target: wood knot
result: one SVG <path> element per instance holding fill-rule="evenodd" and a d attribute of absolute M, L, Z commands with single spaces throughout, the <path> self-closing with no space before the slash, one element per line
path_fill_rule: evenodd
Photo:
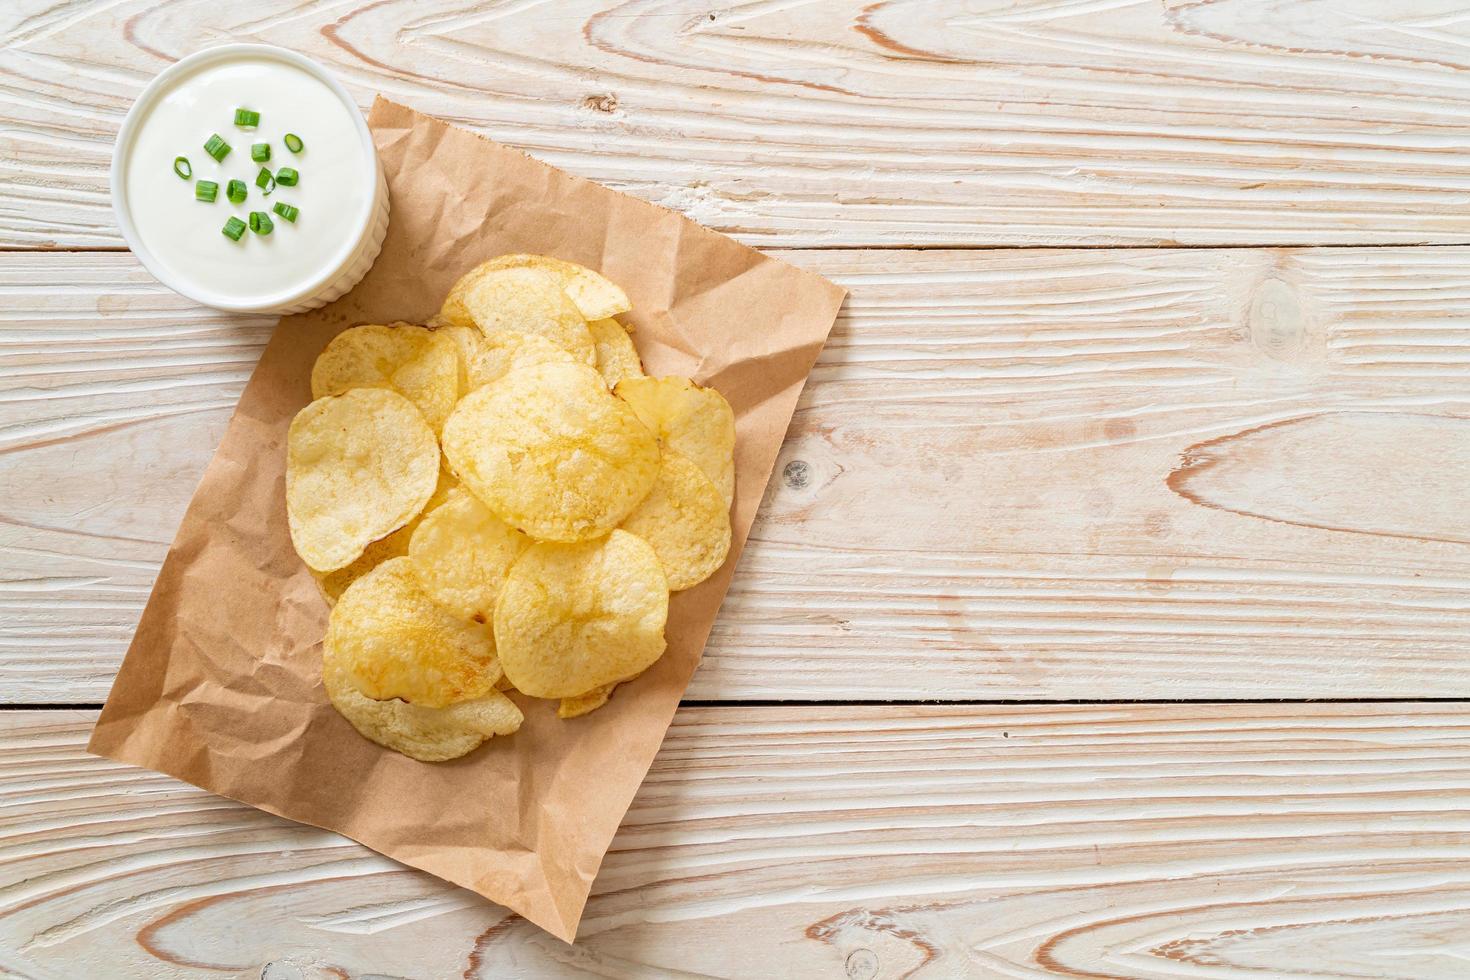
<path fill-rule="evenodd" d="M 1249 315 L 1249 329 L 1251 341 L 1256 348 L 1275 360 L 1292 361 L 1306 345 L 1307 331 L 1306 317 L 1295 291 L 1281 279 L 1272 278 L 1262 282 L 1252 299 Z"/>
<path fill-rule="evenodd" d="M 851 980 L 870 980 L 878 974 L 879 966 L 878 956 L 871 949 L 861 948 L 852 952 L 847 958 L 845 964 L 846 976 Z"/>
<path fill-rule="evenodd" d="M 613 113 L 618 109 L 619 103 L 616 95 L 609 93 L 604 94 L 591 94 L 584 97 L 582 101 L 582 107 L 593 111 L 605 113 Z"/>
<path fill-rule="evenodd" d="M 801 460 L 792 460 L 783 469 L 783 482 L 791 489 L 803 489 L 810 485 L 812 476 L 810 464 Z"/>

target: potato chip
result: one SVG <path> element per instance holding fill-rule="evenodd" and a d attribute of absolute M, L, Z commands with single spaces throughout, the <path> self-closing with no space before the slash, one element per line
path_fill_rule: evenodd
<path fill-rule="evenodd" d="M 427 345 L 431 332 L 425 328 L 410 324 L 366 324 L 347 329 L 332 339 L 317 358 L 313 366 L 311 379 L 313 398 L 320 398 L 356 387 L 389 387 L 392 374 L 403 364 L 417 357 Z"/>
<path fill-rule="evenodd" d="M 577 363 L 571 354 L 539 335 L 508 331 L 501 331 L 487 337 L 481 334 L 481 348 L 469 367 L 466 390 L 472 391 L 498 380 L 511 372 L 547 363 Z"/>
<path fill-rule="evenodd" d="M 488 271 L 472 284 L 464 295 L 463 304 L 478 327 L 487 337 L 501 331 L 511 330 L 543 336 L 571 354 L 577 360 L 590 366 L 596 364 L 596 352 L 586 321 L 552 275 L 536 269 L 514 268 Z"/>
<path fill-rule="evenodd" d="M 407 557 L 388 560 L 348 587 L 332 611 L 324 645 L 356 690 L 375 700 L 399 699 L 423 707 L 439 707 L 481 697 L 493 691 L 502 673 L 490 627 L 459 619 L 435 603 L 420 586 Z"/>
<path fill-rule="evenodd" d="M 467 325 L 457 324 L 446 324 L 435 327 L 433 333 L 449 338 L 455 345 L 459 353 L 461 369 L 467 377 L 471 365 L 483 349 L 483 335 L 479 329 L 472 324 Z"/>
<path fill-rule="evenodd" d="M 613 319 L 600 319 L 589 322 L 588 327 L 593 338 L 596 351 L 597 368 L 610 388 L 625 378 L 643 377 L 644 373 L 640 358 L 631 339 L 619 322 Z"/>
<path fill-rule="evenodd" d="M 289 428 L 287 444 L 286 493 L 289 529 L 294 546 L 307 565 L 318 572 L 331 572 L 351 564 L 372 543 L 406 524 L 421 511 L 436 488 L 439 468 L 438 445 L 422 414 L 405 397 L 385 388 L 359 388 L 315 401 L 299 412 Z"/>
<path fill-rule="evenodd" d="M 626 293 L 595 271 L 558 258 L 514 253 L 484 262 L 456 281 L 430 329 L 409 324 L 367 325 L 347 330 L 328 345 L 312 369 L 313 403 L 296 416 L 288 436 L 287 503 L 293 541 L 334 606 L 323 643 L 323 682 L 332 704 L 366 738 L 425 762 L 457 758 L 491 737 L 517 731 L 524 717 L 505 692 L 559 700 L 558 717 L 577 718 L 606 704 L 617 684 L 635 678 L 663 656 L 670 590 L 692 587 L 715 573 L 728 559 L 735 437 L 733 413 L 722 395 L 682 377 L 647 378 L 629 329 L 613 317 L 631 308 Z"/>
<path fill-rule="evenodd" d="M 597 272 L 572 262 L 545 256 L 528 254 L 510 254 L 497 257 L 484 264 L 488 269 L 531 268 L 542 270 L 555 276 L 559 284 L 588 321 L 612 317 L 631 309 L 631 304 L 623 290 Z"/>
<path fill-rule="evenodd" d="M 329 573 L 313 573 L 324 596 L 330 604 L 335 603 L 350 585 L 378 565 L 390 558 L 408 555 L 411 536 L 424 517 L 445 501 L 450 490 L 458 486 L 458 482 L 449 471 L 441 466 L 438 483 L 433 494 L 421 512 L 402 527 L 383 538 L 370 543 L 358 558 L 345 567 Z"/>
<path fill-rule="evenodd" d="M 600 686 L 585 694 L 578 697 L 561 699 L 557 712 L 558 718 L 567 719 L 579 717 L 594 711 L 607 703 L 616 684 L 609 684 Z"/>
<path fill-rule="evenodd" d="M 500 588 L 511 565 L 532 542 L 528 537 L 503 522 L 468 491 L 459 489 L 452 492 L 445 503 L 424 515 L 412 537 L 408 552 L 418 582 L 432 599 L 458 617 L 480 623 L 489 623 Z"/>
<path fill-rule="evenodd" d="M 341 393 L 352 388 L 374 387 L 391 388 L 415 403 L 436 433 L 461 394 L 463 374 L 456 345 L 450 337 L 413 324 L 373 325 L 351 327 L 333 339 L 318 357 L 312 372 L 313 399 Z"/>
<path fill-rule="evenodd" d="M 688 458 L 671 450 L 665 452 L 652 490 L 620 526 L 648 542 L 658 556 L 672 592 L 687 589 L 705 580 L 725 562 L 731 542 L 731 528 L 728 505 L 708 477 Z"/>
<path fill-rule="evenodd" d="M 697 385 L 688 378 L 671 376 L 659 378 L 632 378 L 621 381 L 615 386 L 615 393 L 629 403 L 646 426 L 657 434 L 661 448 L 673 450 L 689 458 L 710 478 L 728 504 L 733 501 L 735 428 L 733 412 L 729 404 L 717 390 Z"/>
<path fill-rule="evenodd" d="M 493 736 L 510 734 L 518 730 L 524 720 L 520 709 L 500 692 L 493 691 L 481 697 L 438 708 L 432 708 L 397 700 L 373 700 L 354 688 L 349 678 L 331 655 L 325 655 L 323 669 L 324 688 L 333 706 L 365 738 L 420 761 L 437 763 L 465 755 Z"/>
<path fill-rule="evenodd" d="M 517 371 L 464 397 L 447 422 L 443 438 L 444 453 L 457 477 L 502 520 L 536 538 L 567 542 L 596 538 L 617 526 L 649 491 L 657 473 L 659 456 L 656 440 L 625 402 L 611 396 L 598 373 L 582 365 L 552 363 Z"/>
<path fill-rule="evenodd" d="M 462 326 L 479 329 L 464 303 L 464 298 L 469 288 L 491 269 L 488 261 L 480 264 L 463 275 L 452 285 L 434 321 L 438 328 L 448 325 Z"/>
<path fill-rule="evenodd" d="M 414 402 L 436 434 L 441 431 L 444 422 L 463 393 L 465 373 L 461 363 L 458 345 L 447 335 L 431 334 L 430 340 L 422 354 L 399 369 L 392 378 L 393 387 Z"/>
<path fill-rule="evenodd" d="M 616 529 L 605 538 L 576 544 L 537 543 L 521 555 L 513 567 L 502 589 L 494 615 L 494 630 L 502 667 L 518 691 L 537 697 L 575 699 L 601 686 L 636 676 L 659 658 L 665 649 L 664 631 L 668 609 L 668 587 L 654 550 L 643 539 Z"/>
<path fill-rule="evenodd" d="M 463 301 L 470 288 L 488 272 L 510 268 L 535 268 L 553 275 L 586 320 L 606 318 L 631 310 L 631 304 L 623 291 L 600 274 L 574 263 L 544 256 L 524 254 L 509 254 L 481 263 L 458 279 L 451 288 L 436 319 L 439 324 L 474 325 L 474 320 Z"/>

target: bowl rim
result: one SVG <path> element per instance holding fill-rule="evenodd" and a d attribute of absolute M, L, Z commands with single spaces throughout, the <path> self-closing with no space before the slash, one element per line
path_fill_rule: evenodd
<path fill-rule="evenodd" d="M 144 88 L 129 109 L 116 138 L 109 172 L 111 200 L 114 216 L 131 251 L 154 278 L 177 293 L 211 307 L 231 312 L 260 313 L 276 311 L 302 303 L 332 284 L 359 251 L 363 238 L 371 232 L 376 211 L 381 168 L 372 136 L 360 108 L 347 90 L 321 64 L 295 51 L 274 45 L 255 43 L 230 43 L 203 49 L 182 58 L 155 76 Z M 363 149 L 372 164 L 367 173 L 364 197 L 350 234 L 344 235 L 337 252 L 318 276 L 299 287 L 246 300 L 216 292 L 175 275 L 144 244 L 133 221 L 125 186 L 127 156 L 144 118 L 160 96 L 178 80 L 211 63 L 245 58 L 281 61 L 298 68 L 324 83 L 347 109 Z"/>

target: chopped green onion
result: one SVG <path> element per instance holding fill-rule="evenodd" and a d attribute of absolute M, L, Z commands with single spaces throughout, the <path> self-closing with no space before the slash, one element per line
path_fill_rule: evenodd
<path fill-rule="evenodd" d="M 267 196 L 273 192 L 277 183 L 268 168 L 262 167 L 258 173 L 255 182 L 256 186 L 262 189 L 263 194 Z"/>
<path fill-rule="evenodd" d="M 249 216 L 249 227 L 251 231 L 260 236 L 266 236 L 272 233 L 274 225 L 267 213 L 258 211 L 252 211 Z"/>
<path fill-rule="evenodd" d="M 293 133 L 287 133 L 283 139 L 286 146 L 292 153 L 299 153 L 303 150 L 304 145 L 300 137 Z"/>
<path fill-rule="evenodd" d="M 239 241 L 247 227 L 246 223 L 242 221 L 237 217 L 231 216 L 222 228 L 222 234 L 234 241 Z"/>
<path fill-rule="evenodd" d="M 276 183 L 282 186 L 296 186 L 299 179 L 298 171 L 293 168 L 287 167 L 283 167 L 278 170 L 275 176 Z"/>
<path fill-rule="evenodd" d="M 272 210 L 286 221 L 294 224 L 300 211 L 297 207 L 281 202 L 276 202 Z"/>
<path fill-rule="evenodd" d="M 186 157 L 180 156 L 175 158 L 173 165 L 173 172 L 182 179 L 189 180 L 192 176 L 192 167 L 189 161 Z"/>
<path fill-rule="evenodd" d="M 230 151 L 231 147 L 219 134 L 215 133 L 208 140 L 204 145 L 205 152 L 218 162 L 221 162 Z"/>
<path fill-rule="evenodd" d="M 254 143 L 251 148 L 251 157 L 253 161 L 262 163 L 270 160 L 271 156 L 270 143 Z"/>
<path fill-rule="evenodd" d="M 219 186 L 216 182 L 204 180 L 199 180 L 195 186 L 195 194 L 196 200 L 211 203 L 216 200 Z"/>
<path fill-rule="evenodd" d="M 231 179 L 227 185 L 226 194 L 227 198 L 231 203 L 238 204 L 244 201 L 248 194 L 248 187 L 243 181 L 236 179 Z"/>
<path fill-rule="evenodd" d="M 258 125 L 260 118 L 259 112 L 254 111 L 242 108 L 236 108 L 234 118 L 234 124 L 239 127 L 246 128 L 254 128 Z"/>

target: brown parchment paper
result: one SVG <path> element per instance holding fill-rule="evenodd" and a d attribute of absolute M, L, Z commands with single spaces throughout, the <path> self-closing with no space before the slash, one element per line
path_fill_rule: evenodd
<path fill-rule="evenodd" d="M 393 213 L 381 256 L 357 289 L 322 310 L 281 320 L 185 515 L 88 747 L 94 753 L 157 770 L 271 812 L 340 833 L 507 906 L 560 938 L 572 940 L 598 866 L 666 731 L 716 617 L 806 377 L 832 326 L 844 290 L 817 276 L 758 253 L 665 209 L 557 170 L 516 151 L 380 98 L 368 118 L 389 182 Z M 291 546 L 284 508 L 284 441 L 290 418 L 308 402 L 312 361 L 332 335 L 354 322 L 426 321 L 456 278 L 476 262 L 503 252 L 542 252 L 597 268 L 624 287 L 636 306 L 627 319 L 649 374 L 684 373 L 723 392 L 738 420 L 731 560 L 712 579 L 671 599 L 667 654 L 643 676 L 621 687 L 608 706 L 581 719 L 558 721 L 554 702 L 518 698 L 527 718 L 521 730 L 448 764 L 418 763 L 363 739 L 328 704 L 320 683 L 320 647 L 329 610 Z"/>

